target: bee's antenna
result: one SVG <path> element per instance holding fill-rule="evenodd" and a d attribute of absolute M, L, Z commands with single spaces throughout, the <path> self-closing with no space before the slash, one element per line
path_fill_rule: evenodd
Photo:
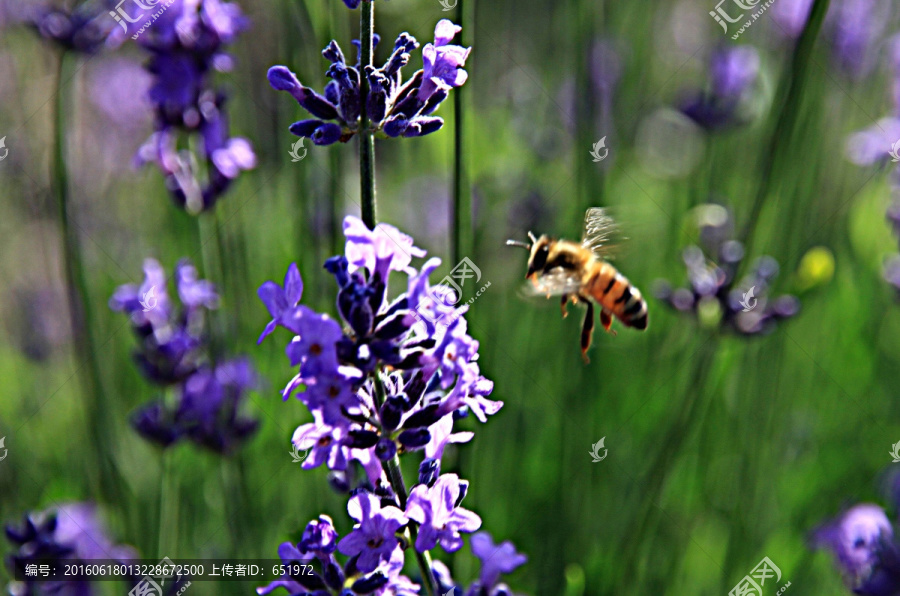
<path fill-rule="evenodd" d="M 509 246 L 515 246 L 525 248 L 526 250 L 530 250 L 532 246 L 524 242 L 510 239 L 511 240 L 507 240 L 506 245 Z"/>
<path fill-rule="evenodd" d="M 533 245 L 537 243 L 537 239 L 530 230 L 528 233 L 528 235 L 529 237 Z"/>

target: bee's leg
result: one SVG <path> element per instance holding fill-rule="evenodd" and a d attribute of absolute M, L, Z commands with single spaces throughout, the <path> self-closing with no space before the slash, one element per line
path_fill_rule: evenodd
<path fill-rule="evenodd" d="M 602 309 L 600 317 L 601 323 L 605 330 L 613 335 L 617 335 L 616 331 L 611 329 L 611 325 L 613 320 L 612 314 L 605 309 Z"/>
<path fill-rule="evenodd" d="M 569 298 L 568 294 L 563 294 L 561 298 L 561 303 L 560 303 L 562 315 L 563 318 L 566 318 L 568 313 L 567 312 L 566 308 Z"/>
<path fill-rule="evenodd" d="M 587 309 L 581 334 L 581 349 L 583 358 L 586 364 L 589 363 L 587 352 L 591 344 L 592 334 L 594 326 L 594 312 L 593 303 L 590 301 L 586 301 Z"/>
<path fill-rule="evenodd" d="M 606 331 L 616 337 L 617 332 L 611 328 L 613 317 L 611 313 L 605 309 L 602 309 L 600 317 L 602 326 Z"/>

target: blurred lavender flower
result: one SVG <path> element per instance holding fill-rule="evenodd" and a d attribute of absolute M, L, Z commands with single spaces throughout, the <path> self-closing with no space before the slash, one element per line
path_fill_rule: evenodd
<path fill-rule="evenodd" d="M 230 136 L 225 94 L 214 88 L 210 80 L 212 71 L 229 71 L 233 60 L 224 50 L 248 24 L 237 4 L 211 0 L 176 0 L 145 31 L 131 32 L 138 22 L 125 30 L 151 56 L 146 68 L 154 78 L 149 94 L 155 113 L 155 131 L 136 155 L 136 164 L 155 163 L 165 176 L 167 186 L 175 202 L 193 214 L 211 208 L 241 172 L 255 168 L 256 157 L 249 142 L 243 138 Z M 202 152 L 208 174 L 205 183 L 198 179 L 198 157 L 189 151 L 176 149 L 181 134 L 199 135 Z"/>
<path fill-rule="evenodd" d="M 814 531 L 811 542 L 814 548 L 825 548 L 832 552 L 849 588 L 856 594 L 874 596 L 889 596 L 900 592 L 900 550 L 894 540 L 893 529 L 883 509 L 875 504 L 858 504 Z"/>
<path fill-rule="evenodd" d="M 186 260 L 180 261 L 176 267 L 176 285 L 181 304 L 180 310 L 175 308 L 166 291 L 167 281 L 163 267 L 155 259 L 146 259 L 144 263 L 145 280 L 141 286 L 130 284 L 119 287 L 108 302 L 112 310 L 128 314 L 131 320 L 132 328 L 140 343 L 135 358 L 145 377 L 151 382 L 162 385 L 170 385 L 179 383 L 198 370 L 202 362 L 204 338 L 204 311 L 218 307 L 218 297 L 212 284 L 204 280 L 197 280 L 197 270 Z"/>
<path fill-rule="evenodd" d="M 870 74 L 876 64 L 886 26 L 890 22 L 891 4 L 888 0 L 836 0 L 831 2 L 823 29 L 824 35 L 830 39 L 832 60 L 838 70 L 853 79 L 860 79 Z M 773 30 L 792 40 L 798 38 L 806 24 L 810 14 L 813 0 L 779 0 L 770 7 L 776 26 Z"/>
<path fill-rule="evenodd" d="M 358 55 L 355 66 L 350 66 L 337 42 L 332 40 L 321 54 L 332 63 L 325 75 L 333 80 L 327 84 L 322 95 L 303 85 L 294 73 L 285 66 L 274 66 L 268 70 L 268 80 L 274 89 L 290 93 L 314 118 L 295 122 L 289 129 L 294 135 L 312 139 L 316 145 L 329 145 L 339 141 L 346 142 L 359 131 L 361 113 L 364 109 L 373 131 L 384 137 L 408 137 L 423 136 L 439 130 L 443 124 L 442 118 L 430 116 L 447 96 L 450 89 L 461 86 L 468 77 L 463 67 L 471 49 L 449 43 L 462 28 L 443 18 L 436 26 L 434 43 L 426 45 L 422 50 L 423 68 L 403 83 L 401 69 L 408 64 L 411 52 L 420 46 L 417 40 L 404 31 L 396 40 L 391 55 L 381 69 L 367 65 L 361 72 Z M 360 76 L 366 76 L 370 87 L 365 106 L 360 105 Z"/>
<path fill-rule="evenodd" d="M 80 5 L 71 12 L 63 8 L 47 6 L 41 6 L 31 10 L 25 22 L 36 30 L 40 36 L 59 45 L 63 49 L 84 54 L 94 54 L 108 45 L 115 28 L 115 21 L 110 18 L 103 6 L 89 2 Z"/>
<path fill-rule="evenodd" d="M 685 249 L 684 258 L 690 286 L 673 290 L 669 282 L 661 281 L 657 283 L 656 296 L 678 311 L 692 313 L 703 324 L 709 326 L 727 326 L 742 335 L 757 335 L 772 331 L 778 321 L 794 317 L 799 311 L 800 305 L 798 299 L 790 295 L 781 296 L 773 300 L 766 298 L 767 290 L 779 271 L 778 263 L 772 257 L 762 257 L 757 260 L 748 276 L 738 282 L 735 275 L 745 256 L 743 244 L 733 239 L 733 222 L 730 212 L 720 205 L 707 204 L 697 207 L 694 213 L 698 217 L 701 247 L 692 245 Z"/>
<path fill-rule="evenodd" d="M 110 540 L 94 506 L 87 503 L 69 503 L 43 512 L 26 514 L 21 526 L 7 525 L 5 531 L 8 540 L 15 546 L 16 550 L 6 558 L 12 576 L 18 573 L 25 576 L 25 566 L 31 564 L 55 564 L 58 570 L 61 562 L 73 563 L 94 559 L 107 559 L 123 561 L 136 558 L 136 553 L 131 547 L 116 545 Z M 35 594 L 58 594 L 88 596 L 95 593 L 90 577 L 85 576 L 52 582 L 15 582 L 10 585 L 10 593 L 14 596 L 29 596 Z"/>
<path fill-rule="evenodd" d="M 176 287 L 181 308 L 176 309 L 166 291 L 167 281 L 164 270 L 156 260 L 148 259 L 144 263 L 145 279 L 140 287 L 130 284 L 119 287 L 110 300 L 110 309 L 130 315 L 133 330 L 140 343 L 134 359 L 149 382 L 165 386 L 176 386 L 177 404 L 169 404 L 162 400 L 150 402 L 139 408 L 132 417 L 132 426 L 145 438 L 166 448 L 184 437 L 217 453 L 229 453 L 256 431 L 258 421 L 241 416 L 240 412 L 246 392 L 256 387 L 258 383 L 250 363 L 245 359 L 228 360 L 215 365 L 208 363 L 205 332 L 205 311 L 218 306 L 218 295 L 210 281 L 199 279 L 196 269 L 186 260 L 179 261 L 175 271 Z"/>
<path fill-rule="evenodd" d="M 708 130 L 715 130 L 745 123 L 748 117 L 746 107 L 747 100 L 752 94 L 760 71 L 760 58 L 755 47 L 747 45 L 718 47 L 711 55 L 708 76 L 708 87 L 704 90 L 691 93 L 680 105 L 680 110 L 702 127 Z"/>
<path fill-rule="evenodd" d="M 466 596 L 499 596 L 511 594 L 509 588 L 504 584 L 498 584 L 500 575 L 510 573 L 527 561 L 527 557 L 516 552 L 514 545 L 508 541 L 495 545 L 491 536 L 486 532 L 479 532 L 473 536 L 471 541 L 473 553 L 480 559 L 482 566 L 479 581 L 466 592 Z"/>
<path fill-rule="evenodd" d="M 286 350 L 290 364 L 300 369 L 284 390 L 283 397 L 295 396 L 308 407 L 314 420 L 297 428 L 292 439 L 296 448 L 311 451 L 301 466 L 305 469 L 326 465 L 333 487 L 351 495 L 347 511 L 357 523 L 352 532 L 337 543 L 339 552 L 351 558 L 340 568 L 330 552 L 319 554 L 308 544 L 283 544 L 279 552 L 283 560 L 316 557 L 322 568 L 315 577 L 285 577 L 257 591 L 263 595 L 281 586 L 291 593 L 413 595 L 421 589 L 401 574 L 405 550 L 412 546 L 425 558 L 438 543 L 450 553 L 462 547 L 461 533 L 477 531 L 482 522 L 475 513 L 459 507 L 469 485 L 454 474 L 440 475 L 440 465 L 446 445 L 471 440 L 472 432 L 453 432 L 454 421 L 470 412 L 482 423 L 501 409 L 503 402 L 488 400 L 494 384 L 482 376 L 477 362 L 478 342 L 468 335 L 464 315 L 469 306 L 455 307 L 448 286 L 431 286 L 428 279 L 441 261 L 432 257 L 419 271 L 412 266 L 412 259 L 426 256 L 411 237 L 384 223 L 370 231 L 356 216 L 344 220 L 345 254 L 327 259 L 325 267 L 338 284 L 337 309 L 343 325 L 299 303 L 303 285 L 294 263 L 288 270 L 283 286 L 268 281 L 259 288 L 259 295 L 272 317 L 262 337 L 281 326 L 295 335 Z M 418 481 L 407 496 L 405 484 L 398 480 L 400 455 L 424 450 Z M 405 291 L 391 300 L 388 285 L 391 272 L 405 276 Z M 429 571 L 442 587 L 450 574 L 437 561 Z M 365 471 L 365 480 L 357 481 L 351 463 Z M 321 518 L 306 530 L 316 534 L 324 522 Z M 328 519 L 327 542 L 333 544 L 334 534 Z"/>

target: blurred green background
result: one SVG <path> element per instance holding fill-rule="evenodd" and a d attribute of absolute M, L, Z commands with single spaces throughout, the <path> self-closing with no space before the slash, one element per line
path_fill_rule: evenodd
<path fill-rule="evenodd" d="M 716 7 L 705 1 L 494 0 L 478 2 L 465 43 L 474 47 L 467 69 L 465 155 L 472 195 L 472 233 L 461 248 L 492 285 L 469 310 L 470 333 L 481 342 L 480 365 L 506 407 L 485 425 L 466 420 L 477 432 L 472 443 L 449 448 L 444 467 L 472 481 L 466 502 L 497 540 L 512 540 L 530 561 L 508 579 L 515 592 L 535 594 L 725 594 L 766 555 L 780 567 L 791 594 L 833 595 L 846 591 L 827 554 L 807 550 L 808 531 L 850 502 L 882 499 L 877 482 L 900 435 L 900 311 L 881 267 L 898 246 L 884 217 L 892 196 L 887 169 L 856 167 L 845 156 L 846 138 L 891 111 L 891 78 L 885 40 L 899 28 L 896 13 L 879 19 L 868 50 L 874 65 L 862 76 L 850 76 L 836 66 L 828 19 L 798 74 L 794 41 L 766 14 L 735 42 L 757 47 L 761 66 L 744 124 L 707 134 L 672 111 L 687 90 L 705 88 L 711 52 L 731 41 L 707 13 Z M 131 157 L 150 132 L 149 108 L 134 72 L 144 57 L 132 46 L 79 61 L 68 95 L 72 217 L 84 251 L 103 385 L 112 398 L 103 432 L 125 479 L 127 499 L 101 504 L 114 539 L 136 546 L 145 558 L 276 557 L 277 545 L 321 512 L 331 514 L 342 534 L 350 528 L 343 498 L 329 490 L 324 469 L 305 471 L 290 462 L 290 436 L 309 416 L 299 401 L 281 402 L 279 391 L 291 377 L 281 339 L 255 344 L 269 316 L 254 294 L 263 280 L 280 280 L 290 261 L 297 261 L 307 287 L 303 303 L 333 314 L 334 285 L 320 263 L 341 247 L 340 218 L 359 212 L 356 143 L 313 148 L 301 162 L 291 163 L 289 123 L 307 116 L 288 96 L 271 90 L 264 75 L 272 64 L 288 64 L 305 84 L 322 89 L 326 62 L 318 53 L 333 36 L 348 51 L 359 17 L 337 0 L 239 0 L 253 27 L 233 47 L 236 69 L 219 79 L 231 92 L 232 133 L 250 138 L 260 160 L 204 218 L 219 229 L 226 265 L 220 287 L 228 351 L 249 355 L 267 382 L 248 409 L 262 420 L 261 432 L 229 462 L 185 444 L 175 447 L 171 461 L 178 482 L 177 550 L 157 553 L 160 452 L 129 429 L 131 410 L 156 396 L 130 360 L 135 343 L 124 318 L 105 307 L 117 285 L 140 282 L 143 258 L 153 256 L 169 270 L 184 255 L 203 269 L 197 220 L 172 205 L 156 168 L 132 169 Z M 0 520 L 17 523 L 25 512 L 65 501 L 100 500 L 91 438 L 70 344 L 56 210 L 49 191 L 55 54 L 30 31 L 7 22 L 0 32 L 0 136 L 7 135 L 8 158 L 0 163 L 0 296 L 0 430 L 10 454 L 0 465 Z M 739 227 L 752 226 L 752 257 L 768 253 L 782 265 L 775 293 L 794 293 L 802 301 L 802 313 L 763 337 L 747 338 L 703 326 L 652 297 L 654 280 L 686 283 L 681 250 L 697 238 L 689 210 L 713 198 L 732 209 Z M 526 254 L 502 244 L 531 230 L 577 239 L 586 207 L 610 206 L 629 239 L 615 264 L 649 299 L 650 327 L 642 334 L 616 324 L 617 338 L 597 332 L 589 366 L 577 352 L 582 310 L 561 321 L 557 303 L 521 299 Z M 454 128 L 452 98 L 438 112 L 447 122 L 443 130 L 425 138 L 377 142 L 379 218 L 413 235 L 449 272 Z M 385 40 L 375 54 L 380 64 L 398 32 L 408 31 L 425 44 L 439 18 L 458 18 L 435 0 L 391 0 L 377 3 L 376 28 Z M 803 253 L 818 245 L 834 254 L 834 275 L 807 289 L 796 274 Z M 437 553 L 463 582 L 478 574 L 467 546 L 454 556 Z M 247 594 L 255 585 L 194 583 L 191 594 Z M 224 487 L 241 472 L 247 485 L 241 512 Z M 588 151 L 604 135 L 610 157 L 595 164 Z M 592 464 L 588 451 L 603 436 L 610 455 Z M 752 205 L 763 184 L 762 209 L 752 220 Z"/>

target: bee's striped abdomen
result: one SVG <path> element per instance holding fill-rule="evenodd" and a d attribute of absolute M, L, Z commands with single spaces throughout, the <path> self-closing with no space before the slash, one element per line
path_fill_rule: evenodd
<path fill-rule="evenodd" d="M 589 280 L 586 286 L 592 298 L 596 301 L 606 310 L 611 313 L 625 325 L 641 330 L 646 329 L 647 325 L 647 305 L 639 290 L 634 286 L 610 264 L 600 261 L 592 269 Z"/>

